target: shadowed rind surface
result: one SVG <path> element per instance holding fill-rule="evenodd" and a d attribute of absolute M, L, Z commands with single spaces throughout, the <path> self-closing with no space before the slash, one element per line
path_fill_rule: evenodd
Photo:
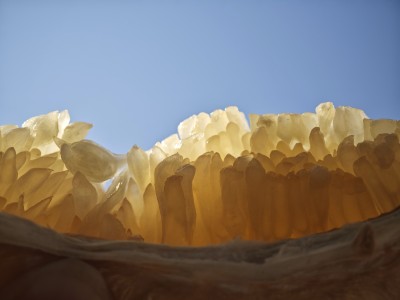
<path fill-rule="evenodd" d="M 271 243 L 252 242 L 236 240 L 227 244 L 204 247 L 173 247 L 130 241 L 107 241 L 68 236 L 38 226 L 28 221 L 4 213 L 0 214 L 0 264 L 1 272 L 0 289 L 3 293 L 12 287 L 16 280 L 22 280 L 31 272 L 41 273 L 46 283 L 46 270 L 60 262 L 70 264 L 66 257 L 76 263 L 80 259 L 92 273 L 92 267 L 100 273 L 114 299 L 188 299 L 205 299 L 212 297 L 231 299 L 395 299 L 400 293 L 400 209 L 371 221 L 349 225 L 337 230 L 297 239 Z"/>
<path fill-rule="evenodd" d="M 100 300 L 111 300 L 110 293 L 102 276 L 96 269 L 80 260 L 69 258 L 58 258 L 56 260 L 29 270 L 25 270 L 14 280 L 0 291 L 0 297 L 4 300 L 49 300 L 53 299 L 64 300 L 83 300 L 87 299 Z"/>

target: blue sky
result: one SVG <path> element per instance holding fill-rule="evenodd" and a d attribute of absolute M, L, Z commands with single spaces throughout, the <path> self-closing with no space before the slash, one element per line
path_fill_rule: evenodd
<path fill-rule="evenodd" d="M 0 0 L 0 124 L 20 124 L 29 117 L 55 110 L 69 109 L 73 121 L 86 121 L 95 124 L 88 137 L 118 153 L 127 152 L 134 143 L 146 149 L 174 132 L 180 121 L 193 114 L 234 105 L 246 113 L 312 112 L 318 103 L 330 100 L 337 105 L 347 105 L 363 108 L 369 117 L 400 119 L 400 1 L 380 0 L 254 1 L 42 1 Z"/>

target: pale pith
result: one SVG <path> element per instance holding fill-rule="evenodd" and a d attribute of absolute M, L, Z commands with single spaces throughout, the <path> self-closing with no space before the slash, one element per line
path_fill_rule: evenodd
<path fill-rule="evenodd" d="M 176 245 L 204 245 L 226 242 L 235 238 L 270 241 L 299 237 L 340 227 L 344 225 L 376 217 L 399 206 L 400 202 L 400 122 L 393 120 L 371 120 L 360 110 L 347 107 L 335 107 L 330 103 L 322 103 L 316 109 L 316 113 L 267 115 L 250 115 L 250 127 L 242 113 L 234 107 L 190 117 L 178 126 L 178 135 L 172 135 L 146 152 L 135 145 L 126 155 L 116 155 L 91 141 L 83 140 L 92 125 L 81 122 L 69 124 L 68 112 L 55 112 L 27 120 L 21 128 L 9 125 L 0 127 L 1 138 L 0 185 L 0 209 L 62 232 L 112 239 L 143 238 L 146 242 Z M 103 188 L 102 181 L 113 179 L 108 189 Z"/>

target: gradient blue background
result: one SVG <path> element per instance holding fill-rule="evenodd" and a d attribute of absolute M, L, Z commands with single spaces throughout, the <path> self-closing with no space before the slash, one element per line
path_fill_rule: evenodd
<path fill-rule="evenodd" d="M 20 124 L 29 117 L 55 110 L 69 109 L 73 121 L 86 121 L 95 124 L 89 137 L 117 153 L 127 152 L 134 143 L 146 149 L 174 132 L 180 121 L 193 114 L 234 105 L 246 113 L 268 113 L 314 111 L 316 104 L 329 100 L 338 105 L 347 105 L 363 108 L 369 117 L 400 119 L 400 1 L 379 0 L 289 1 L 87 1 L 37 1 L 0 0 L 0 124 Z"/>

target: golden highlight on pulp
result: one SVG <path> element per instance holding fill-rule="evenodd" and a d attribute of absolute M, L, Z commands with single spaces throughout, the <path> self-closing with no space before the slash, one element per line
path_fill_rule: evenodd
<path fill-rule="evenodd" d="M 370 120 L 362 110 L 348 107 L 335 107 L 329 102 L 318 105 L 315 113 L 250 115 L 250 124 L 236 107 L 195 115 L 180 123 L 178 133 L 170 136 L 146 152 L 135 145 L 126 155 L 116 155 L 92 141 L 84 139 L 91 125 L 83 122 L 70 123 L 68 111 L 54 112 L 27 120 L 22 126 L 6 125 L 0 127 L 0 210 L 28 219 L 59 232 L 111 239 L 137 239 L 152 243 L 163 243 L 171 245 L 202 245 L 222 243 L 235 239 L 269 241 L 300 237 L 341 227 L 346 224 L 370 219 L 397 208 L 400 203 L 400 122 L 386 119 Z M 111 184 L 106 189 L 104 183 L 110 180 Z"/>

